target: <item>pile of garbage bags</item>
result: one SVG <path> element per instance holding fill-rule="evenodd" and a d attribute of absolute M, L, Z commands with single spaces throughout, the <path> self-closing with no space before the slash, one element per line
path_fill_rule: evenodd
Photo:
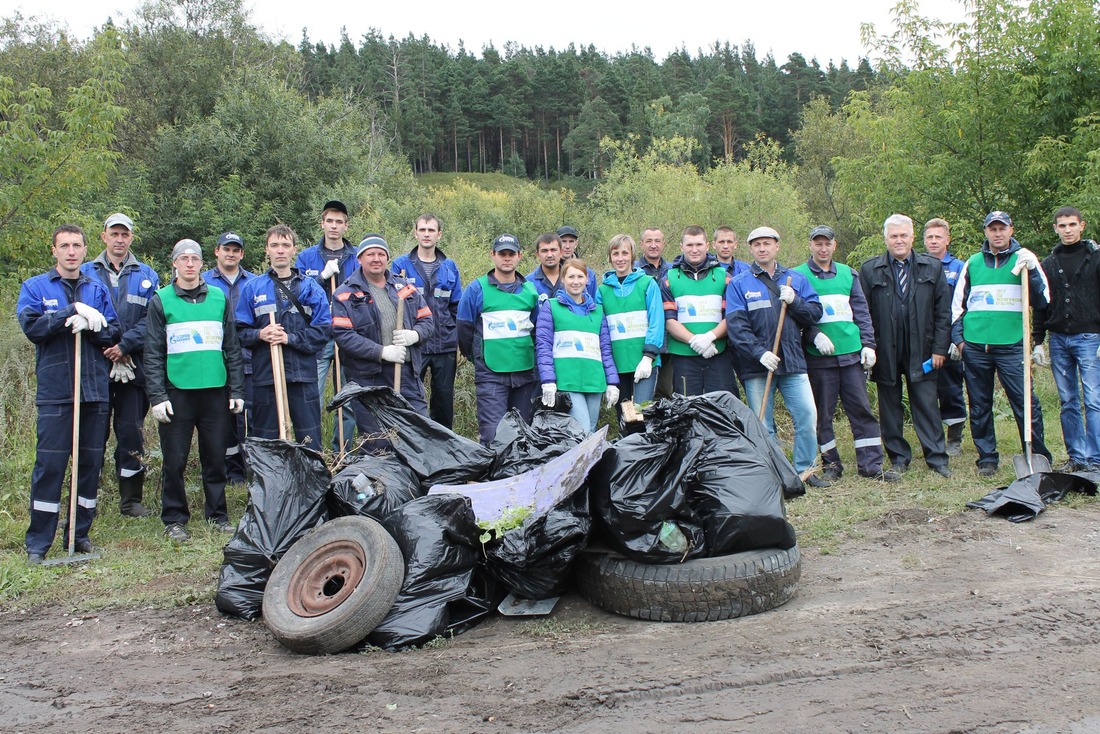
<path fill-rule="evenodd" d="M 335 397 L 329 409 L 360 399 L 387 429 L 392 452 L 351 456 L 331 475 L 318 452 L 288 441 L 250 439 L 246 444 L 250 465 L 249 506 L 227 547 L 215 603 L 223 613 L 252 620 L 261 613 L 264 589 L 273 568 L 296 540 L 330 518 L 357 515 L 375 519 L 394 537 L 405 560 L 404 582 L 391 610 L 363 643 L 394 651 L 465 631 L 492 613 L 508 593 L 525 600 L 557 597 L 571 585 L 574 562 L 594 538 L 635 560 L 647 563 L 677 563 L 689 558 L 795 545 L 794 531 L 783 515 L 782 496 L 803 490 L 798 476 L 750 410 L 728 392 L 659 401 L 645 411 L 647 430 L 607 443 L 606 428 L 591 436 L 561 410 L 538 409 L 529 425 L 514 411 L 506 415 L 490 448 L 463 438 L 412 409 L 402 397 L 387 388 L 363 387 L 351 383 Z"/>

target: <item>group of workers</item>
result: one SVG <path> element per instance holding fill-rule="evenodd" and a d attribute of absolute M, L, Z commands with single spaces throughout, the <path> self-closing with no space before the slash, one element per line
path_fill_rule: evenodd
<path fill-rule="evenodd" d="M 16 308 L 20 325 L 37 350 L 38 440 L 26 548 L 30 563 L 42 563 L 56 535 L 64 474 L 74 435 L 79 442 L 75 547 L 86 553 L 109 430 L 116 437 L 115 466 L 122 515 L 145 518 L 143 422 L 149 411 L 158 422 L 163 460 L 161 516 L 169 540 L 187 542 L 190 515 L 182 476 L 197 432 L 207 522 L 229 532 L 225 484 L 244 480 L 243 437 L 279 438 L 285 400 L 296 441 L 319 448 L 325 382 L 396 387 L 412 407 L 451 428 L 458 354 L 473 363 L 479 440 L 490 445 L 505 413 L 513 408 L 529 421 L 537 403 L 566 410 L 587 430 L 595 431 L 603 403 L 620 411 L 623 402 L 725 390 L 743 397 L 774 435 L 773 391 L 781 392 L 794 427 L 793 464 L 811 487 L 826 487 L 844 473 L 832 423 L 838 400 L 850 420 L 859 475 L 897 482 L 913 458 L 904 434 L 903 379 L 916 434 L 929 469 L 949 478 L 949 457 L 959 455 L 968 408 L 979 476 L 994 476 L 999 460 L 992 416 L 994 376 L 999 375 L 1023 438 L 1023 287 L 1034 310 L 1034 361 L 1055 366 L 1069 470 L 1100 469 L 1100 262 L 1079 211 L 1065 206 L 1053 218 L 1059 242 L 1043 262 L 1014 239 L 1010 215 L 996 210 L 985 218 L 982 250 L 963 263 L 949 253 L 950 226 L 940 218 L 924 224 L 925 253 L 914 252 L 914 221 L 897 213 L 884 221 L 885 252 L 855 269 L 834 260 L 838 242 L 831 226 L 815 226 L 809 233 L 809 258 L 791 269 L 780 263 L 781 237 L 767 225 L 748 233 L 749 263 L 734 258 L 740 239 L 731 227 L 685 227 L 676 259 L 664 260 L 664 234 L 656 227 L 643 230 L 640 247 L 625 233 L 610 239 L 603 278 L 577 255 L 578 232 L 569 225 L 535 239 L 535 271 L 521 275 L 523 248 L 515 235 L 502 234 L 490 245 L 491 270 L 463 285 L 458 268 L 439 246 L 443 225 L 433 213 L 416 219 L 413 250 L 394 259 L 384 237 L 369 233 L 355 246 L 347 238 L 349 210 L 340 200 L 323 205 L 320 241 L 299 252 L 296 232 L 284 225 L 271 226 L 265 237 L 266 273 L 253 274 L 241 267 L 245 243 L 238 233 L 224 232 L 213 249 L 215 265 L 204 271 L 202 245 L 184 238 L 172 250 L 173 279 L 166 285 L 131 252 L 135 223 L 124 214 L 112 214 L 103 225 L 104 252 L 88 263 L 84 232 L 66 224 L 53 233 L 54 269 L 24 281 Z M 356 404 L 337 419 L 331 448 L 341 452 L 384 444 L 383 431 L 368 408 Z M 1033 451 L 1046 457 L 1041 408 L 1032 395 Z M 867 378 L 878 385 L 879 418 L 874 417 L 866 389 Z"/>

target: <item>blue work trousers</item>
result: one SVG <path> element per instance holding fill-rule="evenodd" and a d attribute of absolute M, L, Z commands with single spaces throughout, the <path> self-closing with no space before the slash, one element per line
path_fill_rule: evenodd
<path fill-rule="evenodd" d="M 296 441 L 313 449 L 321 451 L 321 415 L 317 384 L 312 382 L 288 382 L 287 387 L 288 409 Z M 279 438 L 279 419 L 274 385 L 253 385 L 252 435 L 259 438 L 274 439 Z"/>

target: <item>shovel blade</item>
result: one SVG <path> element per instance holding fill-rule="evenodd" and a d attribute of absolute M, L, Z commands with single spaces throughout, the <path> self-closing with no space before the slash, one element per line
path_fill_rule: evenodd
<path fill-rule="evenodd" d="M 44 566 L 50 566 L 71 565 L 86 562 L 100 558 L 101 554 L 93 552 L 93 553 L 69 555 L 44 561 L 39 565 Z"/>
<path fill-rule="evenodd" d="M 1025 455 L 1017 454 L 1012 456 L 1012 461 L 1017 479 L 1021 479 L 1036 473 L 1048 473 L 1053 471 L 1049 461 L 1045 456 L 1032 454 L 1029 467 L 1028 459 Z"/>
<path fill-rule="evenodd" d="M 550 614 L 560 597 L 554 597 L 538 600 L 516 598 L 514 594 L 510 593 L 498 606 L 498 611 L 505 616 L 542 616 Z"/>

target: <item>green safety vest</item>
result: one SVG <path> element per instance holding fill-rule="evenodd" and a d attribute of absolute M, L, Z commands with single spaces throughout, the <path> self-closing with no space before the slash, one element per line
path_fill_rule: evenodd
<path fill-rule="evenodd" d="M 621 373 L 634 372 L 642 357 L 648 324 L 648 314 L 646 308 L 646 292 L 653 279 L 650 275 L 634 280 L 632 293 L 620 297 L 613 286 L 601 283 L 599 289 L 611 340 L 612 353 L 617 371 Z"/>
<path fill-rule="evenodd" d="M 218 288 L 209 286 L 205 300 L 200 303 L 191 303 L 179 297 L 171 284 L 157 290 L 164 309 L 167 351 L 166 360 L 167 376 L 172 385 L 180 389 L 203 389 L 226 386 L 227 374 L 223 354 L 223 321 L 226 305 L 225 294 Z"/>
<path fill-rule="evenodd" d="M 478 280 L 481 284 L 483 295 L 483 306 L 481 315 L 483 356 L 486 365 L 492 372 L 503 373 L 527 371 L 534 367 L 535 355 L 533 335 L 534 325 L 531 320 L 531 314 L 538 301 L 538 295 L 531 283 L 525 283 L 519 293 L 508 293 L 489 283 L 488 276 L 482 276 Z"/>
<path fill-rule="evenodd" d="M 968 260 L 967 269 L 970 285 L 970 289 L 963 318 L 963 336 L 966 341 L 981 344 L 1005 345 L 1020 342 L 1023 337 L 1022 318 L 1022 291 L 1020 277 L 1012 275 L 1011 271 L 1017 260 L 1017 254 L 1011 254 L 1000 268 L 987 267 L 983 253 L 977 253 Z"/>
<path fill-rule="evenodd" d="M 724 320 L 724 297 L 726 286 L 726 272 L 723 268 L 715 266 L 703 279 L 696 280 L 686 276 L 680 268 L 671 268 L 667 273 L 669 287 L 677 306 L 677 319 L 691 334 L 700 334 L 713 329 Z M 687 344 L 670 337 L 667 341 L 668 351 L 672 354 L 687 356 L 697 356 L 696 352 Z M 719 353 L 724 352 L 728 340 L 724 337 L 715 340 L 714 345 Z"/>
<path fill-rule="evenodd" d="M 818 294 L 823 308 L 822 316 L 817 323 L 818 328 L 833 342 L 835 349 L 834 355 L 841 355 L 859 352 L 863 347 L 858 326 L 854 321 L 850 300 L 850 295 L 854 279 L 853 269 L 843 264 L 835 263 L 837 273 L 835 278 L 824 279 L 817 276 L 806 262 L 792 269 L 805 275 L 814 289 Z M 823 356 L 817 348 L 811 344 L 805 348 L 808 353 L 815 356 Z"/>
<path fill-rule="evenodd" d="M 588 314 L 577 314 L 554 298 L 549 303 L 554 326 L 553 357 L 557 388 L 562 391 L 588 393 L 603 393 L 607 387 L 606 375 L 602 359 L 599 337 L 604 315 L 602 306 L 598 305 Z"/>

